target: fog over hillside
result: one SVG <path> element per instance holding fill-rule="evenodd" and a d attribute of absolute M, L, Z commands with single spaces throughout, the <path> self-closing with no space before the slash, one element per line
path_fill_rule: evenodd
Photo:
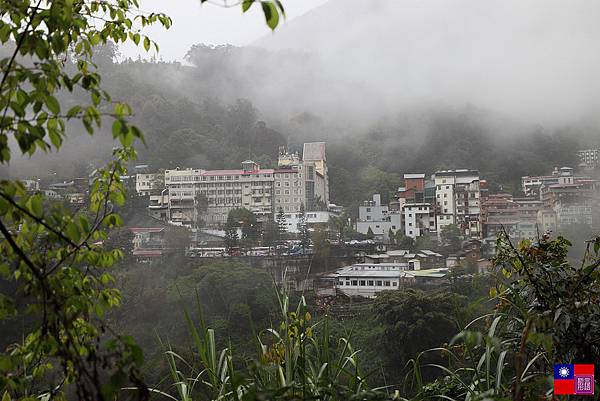
<path fill-rule="evenodd" d="M 486 173 L 496 172 L 508 156 L 529 161 L 538 157 L 539 145 L 555 134 L 563 136 L 553 143 L 563 145 L 565 137 L 570 140 L 569 151 L 554 144 L 550 153 L 565 156 L 547 157 L 533 169 L 529 164 L 510 176 L 501 174 L 503 181 L 516 179 L 522 171 L 542 173 L 555 163 L 575 163 L 571 150 L 580 146 L 597 146 L 600 139 L 600 54 L 597 50 L 600 34 L 597 19 L 600 14 L 600 2 L 583 0 L 451 0 L 333 0 L 283 24 L 274 32 L 246 47 L 204 45 L 202 36 L 187 54 L 185 63 L 169 63 L 143 60 L 114 63 L 107 51 L 99 64 L 104 86 L 118 99 L 131 103 L 136 113 L 136 122 L 146 132 L 148 148 L 140 147 L 140 158 L 161 168 L 178 166 L 220 168 L 237 164 L 243 158 L 275 155 L 258 145 L 276 134 L 278 141 L 297 146 L 307 140 L 328 141 L 330 155 L 339 154 L 338 164 L 348 156 L 343 146 L 349 143 L 360 147 L 361 164 L 395 172 L 411 169 L 429 170 L 438 167 L 474 167 Z M 73 137 L 61 155 L 36 156 L 36 163 L 14 154 L 10 174 L 35 175 L 42 165 L 44 171 L 64 170 L 66 176 L 107 156 L 113 143 L 109 132 L 90 140 L 76 125 L 68 130 Z M 493 148 L 495 163 L 484 157 L 478 162 L 457 147 L 465 137 L 480 144 L 481 149 Z M 436 165 L 426 164 L 433 142 L 437 150 Z M 256 142 L 246 140 L 257 132 L 264 136 Z M 528 145 L 518 144 L 522 137 L 531 139 Z M 249 100 L 239 109 L 238 99 Z"/>
<path fill-rule="evenodd" d="M 318 69 L 303 70 L 307 82 L 306 93 L 289 86 L 289 94 L 294 103 L 317 104 L 325 100 L 351 110 L 361 108 L 394 111 L 403 107 L 432 102 L 441 102 L 456 106 L 467 103 L 530 121 L 553 123 L 591 118 L 600 105 L 600 53 L 596 50 L 600 33 L 597 21 L 600 11 L 600 2 L 585 0 L 492 0 L 488 1 L 468 0 L 441 1 L 437 0 L 333 0 L 285 25 L 275 34 L 258 41 L 256 45 L 272 50 L 292 49 L 309 53 Z"/>

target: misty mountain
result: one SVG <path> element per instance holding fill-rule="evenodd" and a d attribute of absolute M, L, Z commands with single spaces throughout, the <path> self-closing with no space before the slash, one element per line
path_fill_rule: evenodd
<path fill-rule="evenodd" d="M 598 105 L 600 73 L 596 67 L 599 55 L 592 43 L 599 31 L 592 21 L 600 8 L 597 3 L 574 0 L 567 7 L 557 0 L 522 2 L 458 0 L 449 3 L 426 0 L 382 1 L 334 0 L 288 23 L 250 47 L 194 45 L 188 52 L 185 64 L 138 60 L 115 61 L 114 48 L 96 51 L 104 87 L 118 100 L 129 102 L 135 111 L 134 121 L 145 133 L 147 146 L 139 146 L 140 162 L 159 168 L 189 167 L 204 168 L 230 168 L 251 157 L 267 166 L 273 163 L 279 145 L 287 144 L 297 150 L 304 141 L 328 141 L 332 201 L 349 205 L 379 191 L 387 199 L 400 184 L 404 172 L 433 172 L 439 168 L 476 168 L 495 184 L 515 192 L 520 175 L 547 173 L 555 166 L 576 164 L 574 151 L 580 146 L 598 145 L 599 124 L 588 112 Z M 106 128 L 91 140 L 79 125 L 68 128 L 70 140 L 61 154 L 38 155 L 33 163 L 26 157 L 15 157 L 7 173 L 19 177 L 53 174 L 66 178 L 94 168 L 109 156 L 113 138 Z M 89 102 L 76 97 L 65 102 Z"/>
<path fill-rule="evenodd" d="M 387 111 L 417 104 L 441 101 L 451 105 L 472 104 L 534 122 L 560 122 L 592 116 L 600 105 L 600 68 L 600 55 L 597 51 L 599 28 L 596 20 L 600 12 L 600 3 L 587 0 L 564 1 L 560 0 L 494 0 L 490 1 L 458 0 L 448 2 L 435 0 L 332 0 L 324 5 L 283 25 L 277 33 L 259 40 L 256 45 L 271 50 L 293 50 L 306 52 L 319 60 L 320 68 L 333 74 L 334 80 L 321 80 L 312 95 L 316 97 L 333 93 L 349 108 L 356 104 Z M 314 81 L 310 67 L 305 73 L 308 81 Z M 299 96 L 300 103 L 311 96 Z"/>

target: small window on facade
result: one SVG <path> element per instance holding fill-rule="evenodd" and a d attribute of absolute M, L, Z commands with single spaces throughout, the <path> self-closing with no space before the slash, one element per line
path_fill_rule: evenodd
<path fill-rule="evenodd" d="M 381 287 L 382 285 L 382 280 L 377 280 L 376 282 L 376 286 L 377 286 Z"/>
<path fill-rule="evenodd" d="M 365 280 L 360 280 L 360 286 L 365 286 Z"/>
<path fill-rule="evenodd" d="M 374 285 L 374 281 L 372 280 L 368 280 L 368 286 L 373 286 Z"/>

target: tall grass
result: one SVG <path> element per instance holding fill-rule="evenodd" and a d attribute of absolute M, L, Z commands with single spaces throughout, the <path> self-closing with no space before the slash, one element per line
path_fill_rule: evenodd
<path fill-rule="evenodd" d="M 335 338 L 330 332 L 328 318 L 315 321 L 308 310 L 304 296 L 295 306 L 290 305 L 290 299 L 285 289 L 277 288 L 277 294 L 280 322 L 276 325 L 255 333 L 256 354 L 250 359 L 234 364 L 234 355 L 230 346 L 218 351 L 214 329 L 207 327 L 198 297 L 197 302 L 198 318 L 194 320 L 188 309 L 184 310 L 186 324 L 193 341 L 193 355 L 187 357 L 174 351 L 169 344 L 163 344 L 170 373 L 169 388 L 152 390 L 155 395 L 161 398 L 177 401 L 208 400 L 238 401 L 243 400 L 311 400 L 334 401 L 400 399 L 396 396 L 377 389 L 369 389 L 359 363 L 358 351 L 353 348 L 349 338 Z"/>

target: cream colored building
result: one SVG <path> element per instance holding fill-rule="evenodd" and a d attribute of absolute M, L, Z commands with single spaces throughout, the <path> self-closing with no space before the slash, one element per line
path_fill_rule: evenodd
<path fill-rule="evenodd" d="M 135 177 L 135 181 L 136 193 L 141 196 L 147 196 L 162 190 L 164 186 L 164 179 L 165 175 L 162 173 L 138 173 Z"/>
<path fill-rule="evenodd" d="M 212 225 L 226 224 L 228 212 L 236 208 L 246 208 L 255 214 L 259 221 L 273 219 L 280 207 L 286 212 L 298 212 L 303 204 L 306 211 L 316 210 L 320 207 L 326 208 L 329 201 L 327 177 L 321 173 L 327 171 L 324 143 L 317 143 L 317 146 L 305 146 L 312 160 L 307 161 L 301 160 L 297 153 L 288 153 L 284 149 L 280 149 L 277 169 L 263 169 L 256 163 L 250 160 L 242 162 L 242 169 L 220 170 L 184 169 L 164 170 L 164 185 L 167 191 L 162 199 L 168 199 L 168 220 L 175 224 L 194 226 L 202 219 L 205 224 Z"/>
<path fill-rule="evenodd" d="M 275 214 L 280 208 L 285 212 L 299 212 L 303 204 L 305 211 L 314 211 L 320 209 L 326 209 L 329 201 L 327 177 L 321 173 L 328 171 L 324 157 L 324 143 L 316 143 L 323 144 L 322 153 L 322 160 L 300 160 L 297 153 L 287 153 L 284 148 L 280 149 L 278 160 L 278 167 L 274 172 L 275 181 L 274 192 L 274 198 Z M 312 152 L 312 158 L 319 157 L 319 153 Z M 306 150 L 309 144 L 305 144 L 304 149 Z"/>
<path fill-rule="evenodd" d="M 273 213 L 273 206 L 272 202 L 274 175 L 274 169 L 261 169 L 257 163 L 249 160 L 242 163 L 242 169 L 228 170 L 202 170 L 198 169 L 170 170 L 165 170 L 165 186 L 168 187 L 170 219 L 175 224 L 192 225 L 201 219 L 207 224 L 213 225 L 226 223 L 229 211 L 236 208 L 245 208 L 251 211 L 260 218 L 270 217 Z"/>

